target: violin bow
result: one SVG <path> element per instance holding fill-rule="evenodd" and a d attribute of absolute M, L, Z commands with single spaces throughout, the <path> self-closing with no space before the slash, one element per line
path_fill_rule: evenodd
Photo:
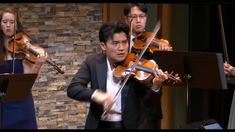
<path fill-rule="evenodd" d="M 227 49 L 225 35 L 223 23 L 222 13 L 221 9 L 221 5 L 219 5 L 221 4 L 217 5 L 217 8 L 218 10 L 220 23 L 221 33 L 223 44 L 223 49 L 225 58 L 228 64 L 229 62 L 229 61 Z"/>
<path fill-rule="evenodd" d="M 117 99 L 117 98 L 120 94 L 126 83 L 130 77 L 132 72 L 133 72 L 135 68 L 139 62 L 145 52 L 148 48 L 151 43 L 155 37 L 160 28 L 160 21 L 158 21 L 153 31 L 153 35 L 150 37 L 151 38 L 147 40 L 147 44 L 145 46 L 142 50 L 139 56 L 131 67 L 129 75 L 128 73 L 127 75 L 122 83 L 121 87 L 120 87 L 115 95 L 115 100 L 112 104 L 108 106 L 101 116 L 101 118 L 104 118 L 104 115 L 107 114 L 108 111 L 110 110 Z"/>

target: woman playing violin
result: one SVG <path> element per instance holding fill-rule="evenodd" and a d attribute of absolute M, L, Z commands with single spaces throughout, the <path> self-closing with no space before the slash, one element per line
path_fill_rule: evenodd
<path fill-rule="evenodd" d="M 147 12 L 147 8 L 146 4 L 142 3 L 131 3 L 127 4 L 123 11 L 125 17 L 125 21 L 129 26 L 131 30 L 130 33 L 130 52 L 134 53 L 138 55 L 141 50 L 142 50 L 141 46 L 137 46 L 138 43 L 134 42 L 135 41 L 139 42 L 139 41 L 143 39 L 143 37 L 147 37 L 149 36 L 148 32 L 145 31 L 146 24 L 148 16 Z M 161 107 L 161 95 L 163 94 L 156 94 L 155 96 L 156 100 L 152 100 L 151 104 L 152 106 L 148 108 L 144 107 L 142 107 L 144 112 L 142 112 L 143 114 L 140 124 L 139 128 L 155 128 L 157 129 L 161 127 L 162 112 Z M 171 46 L 167 40 L 159 39 L 155 39 L 154 42 L 157 42 L 159 45 L 157 49 L 158 50 L 162 50 L 171 51 L 172 47 Z M 154 50 L 151 51 L 151 49 L 145 52 L 143 58 L 147 59 L 148 60 L 153 60 L 157 63 L 157 57 L 153 56 L 152 52 L 156 51 L 154 47 Z M 150 44 L 149 48 L 152 45 Z"/>
<path fill-rule="evenodd" d="M 35 62 L 36 63 L 30 63 L 30 62 L 26 60 L 21 58 L 17 58 L 13 53 L 8 50 L 9 42 L 13 38 L 16 33 L 24 33 L 23 28 L 21 23 L 20 23 L 18 14 L 13 9 L 7 8 L 3 10 L 2 9 L 0 16 L 1 25 L 0 32 L 0 73 L 3 74 L 14 74 L 35 73 L 39 73 L 41 67 L 45 62 L 47 58 L 47 53 L 38 48 L 39 49 L 34 49 L 41 53 L 40 54 L 37 58 Z M 3 110 L 2 119 L 2 125 L 1 123 L 2 128 L 9 129 L 37 129 L 36 119 L 34 107 L 34 103 L 31 91 L 30 91 L 27 98 L 23 101 L 3 101 L 2 104 L 2 112 Z M 13 64 L 14 62 L 14 66 L 13 68 Z"/>

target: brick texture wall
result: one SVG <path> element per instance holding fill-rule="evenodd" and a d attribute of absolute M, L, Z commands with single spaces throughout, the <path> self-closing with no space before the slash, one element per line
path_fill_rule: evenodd
<path fill-rule="evenodd" d="M 0 4 L 0 9 L 7 7 L 13 7 L 18 8 L 25 31 L 33 38 L 32 42 L 40 46 L 46 50 L 49 56 L 49 59 L 59 66 L 62 66 L 65 70 L 64 74 L 57 73 L 57 72 L 50 64 L 43 65 L 38 77 L 32 89 L 35 105 L 38 127 L 40 129 L 83 129 L 87 112 L 89 105 L 88 103 L 73 100 L 67 97 L 66 88 L 82 62 L 88 54 L 100 51 L 98 44 L 98 34 L 99 28 L 103 22 L 102 19 L 102 4 L 96 3 L 16 3 L 11 3 L 7 4 Z"/>

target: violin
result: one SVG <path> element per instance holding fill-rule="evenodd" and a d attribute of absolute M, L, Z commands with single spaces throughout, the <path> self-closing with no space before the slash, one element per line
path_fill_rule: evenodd
<path fill-rule="evenodd" d="M 154 69 L 158 68 L 158 66 L 155 62 L 154 60 L 147 60 L 139 61 L 139 62 L 136 66 L 133 71 L 130 71 L 133 61 L 134 61 L 138 58 L 137 57 L 135 54 L 131 53 L 129 53 L 127 57 L 124 62 L 123 62 L 116 67 L 114 73 L 113 72 L 114 77 L 121 79 L 122 78 L 129 74 L 132 74 L 132 76 L 141 82 L 145 84 L 151 82 L 154 77 L 154 75 L 157 75 L 157 71 Z M 162 85 L 169 86 L 173 86 L 181 83 L 182 82 L 178 74 L 173 75 L 173 72 L 169 73 L 165 73 L 168 77 L 168 79 L 162 83 L 164 84 Z"/>
<path fill-rule="evenodd" d="M 16 57 L 20 59 L 25 59 L 30 62 L 32 63 L 36 63 L 35 62 L 37 58 L 37 57 L 41 54 L 34 49 L 38 49 L 45 50 L 41 48 L 41 47 L 33 45 L 30 42 L 30 40 L 25 34 L 21 33 L 17 33 L 14 38 L 10 39 L 9 42 L 7 49 L 9 51 L 12 53 L 15 53 Z M 59 73 L 64 74 L 64 71 L 58 67 L 55 63 L 48 59 L 47 58 L 46 62 L 51 65 L 52 65 L 54 69 L 56 69 Z"/>
<path fill-rule="evenodd" d="M 156 51 L 163 50 L 167 50 L 172 51 L 172 47 L 168 40 L 162 39 L 154 38 L 148 48 L 151 53 L 152 53 Z M 150 38 L 154 36 L 154 34 L 150 32 L 145 32 L 141 33 L 138 37 L 136 37 L 133 47 L 134 48 L 138 50 L 141 50 L 146 46 L 148 38 Z"/>

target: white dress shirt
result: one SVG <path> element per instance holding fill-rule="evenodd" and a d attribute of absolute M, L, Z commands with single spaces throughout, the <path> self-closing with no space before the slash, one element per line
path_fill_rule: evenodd
<path fill-rule="evenodd" d="M 114 96 L 115 96 L 118 90 L 120 89 L 121 85 L 121 80 L 118 80 L 113 77 L 114 68 L 112 69 L 110 64 L 107 58 L 108 69 L 107 74 L 106 91 L 108 93 Z M 117 96 L 116 100 L 111 109 L 115 113 L 111 112 L 113 113 L 107 113 L 102 120 L 107 121 L 120 121 L 122 120 L 121 111 L 121 94 L 118 95 L 120 96 Z"/>

